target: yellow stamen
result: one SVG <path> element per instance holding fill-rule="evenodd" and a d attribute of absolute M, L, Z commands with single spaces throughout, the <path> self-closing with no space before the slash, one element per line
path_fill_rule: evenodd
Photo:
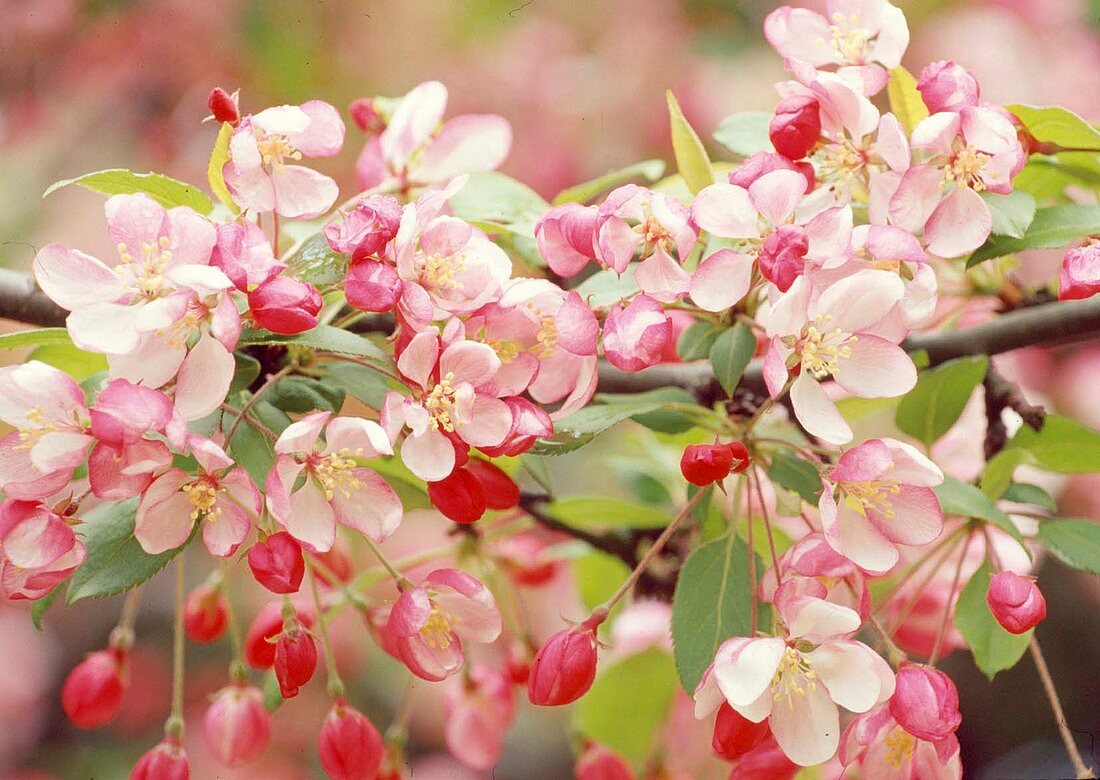
<path fill-rule="evenodd" d="M 837 12 L 832 15 L 829 30 L 831 38 L 829 44 L 838 57 L 845 62 L 851 64 L 859 64 L 863 62 L 870 37 L 867 30 L 860 26 L 860 18 L 858 14 L 854 13 L 847 17 L 841 13 Z"/>
<path fill-rule="evenodd" d="M 205 518 L 208 522 L 213 522 L 220 518 L 222 511 L 221 507 L 217 505 L 217 497 L 220 490 L 210 479 L 202 479 L 183 485 L 181 488 L 194 508 L 189 518 L 193 521 L 197 521 L 201 518 Z"/>
<path fill-rule="evenodd" d="M 986 185 L 980 174 L 982 169 L 991 158 L 990 155 L 966 147 L 957 153 L 945 170 L 944 175 L 944 184 L 954 181 L 958 186 L 970 188 L 977 192 L 985 191 Z"/>
<path fill-rule="evenodd" d="M 452 417 L 455 410 L 456 400 L 456 390 L 453 385 L 455 375 L 449 371 L 432 389 L 422 403 L 431 416 L 431 425 L 433 429 L 441 429 L 447 432 L 454 432 L 454 421 Z"/>
<path fill-rule="evenodd" d="M 291 145 L 287 136 L 279 134 L 263 134 L 257 131 L 257 145 L 261 155 L 263 166 L 282 165 L 285 159 L 302 160 L 302 154 Z"/>
<path fill-rule="evenodd" d="M 894 769 L 899 769 L 912 758 L 916 745 L 916 738 L 904 730 L 901 726 L 897 726 L 885 736 L 884 742 L 888 749 L 886 760 Z"/>
<path fill-rule="evenodd" d="M 802 368 L 816 379 L 823 379 L 829 376 L 835 376 L 839 370 L 839 360 L 851 357 L 851 345 L 857 341 L 857 337 L 837 329 L 828 329 L 827 324 L 832 315 L 817 316 L 805 329 L 800 345 Z"/>
<path fill-rule="evenodd" d="M 321 458 L 313 467 L 313 472 L 327 500 L 331 501 L 335 498 L 337 491 L 346 499 L 350 499 L 353 493 L 361 487 L 360 481 L 352 470 L 358 467 L 357 461 L 352 457 L 353 453 L 343 450 L 338 453 L 331 453 Z"/>
<path fill-rule="evenodd" d="M 861 514 L 866 515 L 868 510 L 872 509 L 889 519 L 894 519 L 895 513 L 891 497 L 900 493 L 900 486 L 896 481 L 884 480 L 862 482 L 846 482 L 841 484 L 839 488 L 846 503 Z"/>
<path fill-rule="evenodd" d="M 454 619 L 440 610 L 433 604 L 428 620 L 420 630 L 421 638 L 431 647 L 438 649 L 448 649 L 452 643 L 453 637 Z"/>
<path fill-rule="evenodd" d="M 787 647 L 771 682 L 771 689 L 773 696 L 773 700 L 777 702 L 786 699 L 788 706 L 793 706 L 793 696 L 802 696 L 813 693 L 816 689 L 816 674 L 802 655 L 794 647 Z"/>

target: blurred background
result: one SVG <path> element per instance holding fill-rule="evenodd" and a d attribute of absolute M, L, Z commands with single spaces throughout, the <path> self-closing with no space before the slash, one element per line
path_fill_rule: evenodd
<path fill-rule="evenodd" d="M 762 39 L 762 19 L 779 3 L 747 0 L 363 0 L 296 2 L 275 0 L 0 0 L 0 266 L 27 270 L 36 247 L 56 240 L 95 253 L 108 249 L 99 197 L 71 188 L 42 201 L 39 193 L 56 180 L 112 166 L 156 171 L 202 184 L 215 127 L 201 122 L 211 87 L 240 88 L 242 112 L 319 97 L 342 108 L 358 96 L 400 95 L 427 78 L 445 81 L 452 95 L 448 114 L 497 112 L 512 121 L 516 141 L 503 170 L 548 197 L 572 184 L 642 159 L 669 156 L 664 90 L 671 87 L 703 138 L 730 112 L 774 107 L 773 82 L 784 77 L 780 60 Z M 168 705 L 168 595 L 157 586 L 146 593 L 125 716 L 100 734 L 79 733 L 66 723 L 57 700 L 63 674 L 88 651 L 103 646 L 120 607 L 109 600 L 50 612 L 43 633 L 33 629 L 27 609 L 0 602 L 0 780 L 124 777 L 136 756 L 157 739 Z M 905 62 L 916 73 L 927 61 L 951 57 L 978 74 L 986 101 L 1059 104 L 1100 121 L 1100 2 L 1084 0 L 901 0 L 914 35 Z M 967 773 L 987 777 L 1059 776 L 1046 760 L 1058 754 L 1055 728 L 1029 659 L 988 684 L 963 653 L 956 653 L 944 666 L 959 682 L 964 721 L 960 734 Z M 1042 633 L 1048 658 L 1067 707 L 1067 719 L 1088 750 L 1100 733 L 1100 583 L 1047 561 L 1039 574 L 1052 611 Z M 325 709 L 322 686 L 316 684 L 293 706 L 276 712 L 276 741 L 263 764 L 235 773 L 218 769 L 203 755 L 196 727 L 188 742 L 197 778 L 304 778 L 320 776 L 313 759 L 316 730 Z M 1039 399 L 1100 427 L 1100 346 L 1018 355 L 1009 367 Z M 570 764 L 561 714 L 523 711 L 496 777 L 564 777 Z M 384 726 L 406 684 L 394 665 L 372 652 L 352 617 L 341 633 L 348 665 L 359 670 L 360 697 Z M 412 715 L 417 777 L 479 777 L 450 762 L 441 746 L 438 693 L 418 692 Z M 224 652 L 194 651 L 189 695 L 197 719 L 207 695 L 224 681 Z M 1064 485 L 1062 515 L 1100 518 L 1100 480 L 1086 476 Z M 320 165 L 350 193 L 362 135 L 351 124 L 343 154 Z M 542 600 L 535 611 L 554 624 L 576 601 L 565 571 L 549 606 Z M 1018 273 L 1034 282 L 1052 278 L 1059 254 L 1029 257 Z M 407 539 L 410 550 L 428 543 Z"/>

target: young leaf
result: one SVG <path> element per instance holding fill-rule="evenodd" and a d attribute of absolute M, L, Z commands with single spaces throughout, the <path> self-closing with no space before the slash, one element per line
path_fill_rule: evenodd
<path fill-rule="evenodd" d="M 66 329 L 61 327 L 54 327 L 21 331 L 0 335 L 0 350 L 7 350 L 28 347 L 37 347 L 49 345 L 58 345 L 71 346 L 72 342 Z"/>
<path fill-rule="evenodd" d="M 907 132 L 911 133 L 918 123 L 930 115 L 917 88 L 917 81 L 908 70 L 901 66 L 891 70 L 887 88 L 890 110 L 898 119 Z"/>
<path fill-rule="evenodd" d="M 604 193 L 622 185 L 639 179 L 649 184 L 658 181 L 663 174 L 666 166 L 665 161 L 658 159 L 651 159 L 634 164 L 618 170 L 611 171 L 599 177 L 563 190 L 553 200 L 552 205 L 556 206 L 571 202 L 582 203 L 589 203 Z"/>
<path fill-rule="evenodd" d="M 971 255 L 967 262 L 967 267 L 971 267 L 988 259 L 999 257 L 1026 249 L 1062 247 L 1082 237 L 1100 232 L 1100 204 L 1067 204 L 1037 209 L 1034 218 L 1024 235 L 1018 238 L 993 235 Z"/>
<path fill-rule="evenodd" d="M 773 114 L 767 112 L 752 111 L 733 114 L 722 120 L 713 134 L 714 140 L 735 154 L 745 158 L 760 151 L 773 152 L 774 148 L 770 140 L 768 129 Z"/>
<path fill-rule="evenodd" d="M 950 429 L 958 419 L 976 386 L 983 380 L 988 366 L 988 358 L 983 355 L 956 359 L 921 374 L 915 387 L 901 399 L 896 412 L 895 422 L 899 429 L 930 446 Z"/>
<path fill-rule="evenodd" d="M 257 345 L 294 345 L 312 348 L 321 351 L 373 359 L 385 364 L 391 360 L 386 353 L 366 338 L 342 329 L 326 325 L 320 325 L 309 331 L 291 336 L 275 334 L 265 331 L 249 330 L 241 334 L 238 346 Z"/>
<path fill-rule="evenodd" d="M 614 402 L 591 404 L 555 422 L 555 435 L 549 439 L 540 439 L 531 451 L 538 455 L 558 455 L 573 451 L 583 446 L 614 425 L 637 415 L 642 415 L 659 410 L 669 403 L 665 388 L 625 397 L 610 396 L 616 398 Z"/>
<path fill-rule="evenodd" d="M 945 476 L 945 481 L 934 489 L 944 514 L 988 521 L 1007 532 L 1017 540 L 1023 542 L 1019 531 L 1008 515 L 1004 512 L 984 493 L 976 487 L 950 476 Z"/>
<path fill-rule="evenodd" d="M 1037 535 L 1056 557 L 1069 566 L 1096 574 L 1100 574 L 1100 523 L 1091 520 L 1077 519 L 1059 519 L 1040 522 Z"/>
<path fill-rule="evenodd" d="M 1033 457 L 1024 449 L 1010 447 L 999 452 L 991 459 L 987 463 L 980 480 L 980 488 L 985 495 L 994 500 L 1000 499 L 1010 485 L 1014 473 L 1017 467 L 1025 463 L 1034 463 Z"/>
<path fill-rule="evenodd" d="M 302 376 L 286 376 L 273 386 L 265 398 L 271 405 L 288 413 L 307 413 L 315 411 L 329 411 L 337 414 L 343 406 L 345 398 L 345 392 L 342 387 L 333 383 Z"/>
<path fill-rule="evenodd" d="M 733 327 L 726 330 L 717 337 L 709 352 L 709 357 L 716 377 L 727 394 L 731 396 L 739 383 L 745 369 L 753 357 L 756 347 L 756 338 L 751 329 L 743 323 L 738 323 Z"/>
<path fill-rule="evenodd" d="M 664 509 L 624 499 L 607 496 L 571 496 L 554 501 L 546 505 L 545 510 L 549 515 L 571 527 L 582 529 L 603 528 L 664 528 L 672 519 Z"/>
<path fill-rule="evenodd" d="M 221 203 L 225 205 L 234 214 L 238 214 L 240 210 L 233 200 L 224 179 L 223 170 L 224 166 L 229 160 L 229 145 L 233 127 L 228 123 L 222 123 L 208 162 L 207 171 L 208 182 L 211 190 Z"/>
<path fill-rule="evenodd" d="M 245 390 L 257 379 L 262 369 L 260 362 L 250 355 L 243 353 L 234 353 L 235 371 L 229 390 L 229 395 Z"/>
<path fill-rule="evenodd" d="M 954 612 L 954 622 L 964 639 L 970 647 L 976 664 L 990 680 L 999 672 L 1015 665 L 1026 650 L 1032 635 L 1032 630 L 1016 636 L 1003 629 L 990 612 L 986 599 L 986 594 L 990 583 L 991 571 L 988 563 L 984 563 L 970 578 L 957 599 Z"/>
<path fill-rule="evenodd" d="M 713 345 L 720 334 L 724 332 L 722 328 L 712 323 L 699 321 L 692 324 L 683 331 L 677 341 L 677 352 L 683 361 L 688 362 L 707 358 Z"/>
<path fill-rule="evenodd" d="M 1005 500 L 1023 504 L 1030 504 L 1054 512 L 1057 508 L 1057 503 L 1046 490 L 1036 485 L 1025 483 L 1011 483 L 1001 496 Z"/>
<path fill-rule="evenodd" d="M 318 287 L 325 287 L 343 281 L 348 267 L 348 260 L 345 254 L 334 251 L 330 246 L 324 233 L 319 232 L 304 239 L 286 260 L 288 274 Z"/>
<path fill-rule="evenodd" d="M 326 379 L 339 385 L 349 395 L 363 402 L 373 409 L 381 409 L 385 396 L 391 388 L 384 375 L 366 366 L 342 361 L 333 361 L 324 367 L 323 371 Z"/>
<path fill-rule="evenodd" d="M 1014 238 L 1023 238 L 1035 216 L 1036 208 L 1035 198 L 1029 193 L 1021 190 L 1016 190 L 1007 194 L 984 192 L 980 195 L 989 207 L 992 217 L 992 234 L 1008 236 Z"/>
<path fill-rule="evenodd" d="M 65 587 L 65 583 L 60 583 L 52 589 L 49 593 L 33 602 L 31 609 L 32 622 L 36 630 L 42 631 L 42 620 L 46 613 Z"/>
<path fill-rule="evenodd" d="M 1041 469 L 1059 473 L 1084 473 L 1100 471 L 1100 433 L 1078 421 L 1057 415 L 1047 415 L 1042 430 L 1037 432 L 1024 425 L 1011 440 L 1009 447 L 1025 449 L 1033 458 L 1033 464 Z"/>
<path fill-rule="evenodd" d="M 494 171 L 471 173 L 466 185 L 451 198 L 450 205 L 456 217 L 476 223 L 489 233 L 503 230 L 533 239 L 533 225 L 549 208 L 549 204 L 533 190 L 515 179 Z"/>
<path fill-rule="evenodd" d="M 203 215 L 208 215 L 214 207 L 208 196 L 196 187 L 161 174 L 153 173 L 140 174 L 124 169 L 108 169 L 56 182 L 45 190 L 43 198 L 64 187 L 75 184 L 95 192 L 107 195 L 145 193 L 166 208 L 186 206 Z"/>
<path fill-rule="evenodd" d="M 1100 151 L 1100 131 L 1080 116 L 1066 109 L 1052 106 L 1036 106 L 1016 104 L 1004 107 L 1016 116 L 1036 140 L 1067 148 L 1089 151 Z"/>
<path fill-rule="evenodd" d="M 249 474 L 258 485 L 262 485 L 274 464 L 275 458 L 273 442 L 258 429 L 246 421 L 242 421 L 226 449 L 233 457 Z M 249 415 L 277 435 L 291 423 L 290 418 L 283 412 L 265 401 L 261 400 L 251 408 Z M 223 429 L 227 431 L 236 415 L 227 412 L 222 421 Z M 231 406 L 239 406 L 244 400 L 234 399 L 229 402 Z"/>
<path fill-rule="evenodd" d="M 778 450 L 771 455 L 771 462 L 766 472 L 770 480 L 780 486 L 797 494 L 808 503 L 816 505 L 823 489 L 820 473 L 814 465 L 786 450 Z"/>
<path fill-rule="evenodd" d="M 679 104 L 672 91 L 668 90 L 666 94 L 671 127 L 672 145 L 679 172 L 693 194 L 698 192 L 715 181 L 714 172 L 705 149 L 697 134 L 683 114 Z"/>
<path fill-rule="evenodd" d="M 108 364 L 106 358 L 103 354 L 83 351 L 71 343 L 58 343 L 39 346 L 28 356 L 28 360 L 36 360 L 64 371 L 80 383 L 95 375 L 108 370 Z"/>

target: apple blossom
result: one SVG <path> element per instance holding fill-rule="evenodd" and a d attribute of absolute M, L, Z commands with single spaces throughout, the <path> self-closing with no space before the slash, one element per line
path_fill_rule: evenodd
<path fill-rule="evenodd" d="M 992 576 L 986 598 L 991 612 L 999 624 L 1007 631 L 1014 634 L 1022 634 L 1033 628 L 1046 617 L 1046 601 L 1042 593 L 1033 579 L 1021 576 L 1011 571 L 1002 571 Z"/>
<path fill-rule="evenodd" d="M 865 577 L 860 568 L 849 559 L 834 550 L 821 533 L 811 532 L 804 536 L 778 558 L 778 568 L 784 578 L 807 578 L 814 579 L 826 588 L 825 600 L 852 609 L 865 619 L 870 609 L 870 594 Z M 779 585 L 776 567 L 771 565 L 761 578 L 759 589 L 761 599 L 768 603 L 773 602 Z"/>
<path fill-rule="evenodd" d="M 487 508 L 486 490 L 480 479 L 464 465 L 456 468 L 451 474 L 441 480 L 428 483 L 427 492 L 432 505 L 443 515 L 459 524 L 469 524 L 477 521 L 483 516 Z"/>
<path fill-rule="evenodd" d="M 801 173 L 806 180 L 806 188 L 804 192 L 808 193 L 813 189 L 816 182 L 816 175 L 812 165 L 805 161 L 795 162 L 780 154 L 762 151 L 749 156 L 736 168 L 727 173 L 727 180 L 729 184 L 746 189 L 758 178 L 775 170 L 788 170 Z"/>
<path fill-rule="evenodd" d="M 337 700 L 325 719 L 320 732 L 318 747 L 318 752 L 322 768 L 332 780 L 361 780 L 375 777 L 382 764 L 385 753 L 382 737 L 372 723 L 360 712 L 342 700 Z"/>
<path fill-rule="evenodd" d="M 487 457 L 516 456 L 529 450 L 539 438 L 548 438 L 554 435 L 554 426 L 550 414 L 527 399 L 520 397 L 510 397 L 502 399 L 508 408 L 512 418 L 509 431 L 502 443 L 496 446 L 480 446 L 479 448 Z"/>
<path fill-rule="evenodd" d="M 276 641 L 273 667 L 282 698 L 289 699 L 298 695 L 300 687 L 306 685 L 312 678 L 317 666 L 317 647 L 313 636 L 299 624 L 292 608 L 288 616 L 284 614 L 284 629 Z"/>
<path fill-rule="evenodd" d="M 1085 246 L 1073 249 L 1066 253 L 1063 259 L 1059 279 L 1058 295 L 1060 300 L 1076 300 L 1088 298 L 1100 291 L 1100 243 L 1091 243 Z"/>
<path fill-rule="evenodd" d="M 528 681 L 528 697 L 533 704 L 544 706 L 560 706 L 575 701 L 586 693 L 595 679 L 597 660 L 596 624 L 591 619 L 573 628 L 558 632 L 545 641 L 535 656 Z"/>
<path fill-rule="evenodd" d="M 820 105 L 815 96 L 797 94 L 783 99 L 777 106 L 769 127 L 769 137 L 776 150 L 782 155 L 792 160 L 798 160 L 806 156 L 818 141 L 821 131 Z"/>
<path fill-rule="evenodd" d="M 212 252 L 210 264 L 222 270 L 240 292 L 249 293 L 286 269 L 286 264 L 276 259 L 272 246 L 258 225 L 248 220 L 217 225 L 217 240 Z"/>
<path fill-rule="evenodd" d="M 500 511 L 513 508 L 519 505 L 520 497 L 520 490 L 518 485 L 503 469 L 491 462 L 477 458 L 471 458 L 469 462 L 465 465 L 465 469 L 476 476 L 484 488 L 487 508 Z"/>
<path fill-rule="evenodd" d="M 729 761 L 735 761 L 761 744 L 771 733 L 766 721 L 754 722 L 746 718 L 731 707 L 727 702 L 723 702 L 717 711 L 711 745 L 711 749 L 716 756 Z"/>
<path fill-rule="evenodd" d="M 599 210 L 597 206 L 586 206 L 576 203 L 567 203 L 550 209 L 536 222 L 534 232 L 539 253 L 553 271 L 564 279 L 575 276 L 591 261 L 597 260 L 594 242 L 596 226 Z"/>
<path fill-rule="evenodd" d="M 637 295 L 630 303 L 612 308 L 605 321 L 602 341 L 606 359 L 615 367 L 625 371 L 639 371 L 659 362 L 666 346 L 672 337 L 672 323 L 658 302 L 646 295 Z"/>
<path fill-rule="evenodd" d="M 398 199 L 385 195 L 369 195 L 356 201 L 354 208 L 345 215 L 342 222 L 325 224 L 324 234 L 330 247 L 336 251 L 350 255 L 353 265 L 368 258 L 382 256 L 386 248 L 398 232 L 402 218 L 402 208 Z"/>
<path fill-rule="evenodd" d="M 269 602 L 258 611 L 246 634 L 244 644 L 244 654 L 246 662 L 253 668 L 261 670 L 272 669 L 275 660 L 277 637 L 282 633 L 284 625 L 283 606 L 280 602 Z M 315 618 L 313 608 L 300 605 L 294 607 L 295 611 L 294 616 L 297 622 L 307 629 L 313 626 Z"/>
<path fill-rule="evenodd" d="M 213 120 L 220 123 L 228 123 L 234 127 L 240 122 L 240 114 L 238 104 L 238 93 L 231 94 L 219 87 L 215 87 L 210 93 L 208 99 L 208 107 L 211 111 Z"/>
<path fill-rule="evenodd" d="M 945 111 L 958 111 L 965 107 L 975 107 L 979 105 L 980 86 L 975 76 L 969 71 L 951 60 L 930 62 L 921 72 L 917 83 L 917 87 L 928 110 L 933 114 Z"/>
<path fill-rule="evenodd" d="M 264 752 L 270 740 L 271 734 L 270 716 L 263 704 L 263 696 L 260 690 L 253 686 L 235 684 L 224 688 L 216 694 L 204 717 L 203 724 L 203 733 L 208 746 L 222 764 L 229 767 L 236 767 L 253 762 Z"/>
<path fill-rule="evenodd" d="M 121 708 L 123 695 L 127 687 L 126 656 L 120 650 L 108 649 L 90 654 L 69 673 L 62 688 L 61 697 L 62 705 L 71 722 L 80 729 L 98 729 L 113 720 Z"/>
<path fill-rule="evenodd" d="M 449 689 L 444 699 L 444 739 L 450 753 L 466 766 L 478 770 L 487 770 L 497 764 L 504 746 L 504 739 L 516 716 L 515 696 L 511 683 L 502 671 L 494 667 L 474 664 L 459 686 Z"/>
<path fill-rule="evenodd" d="M 383 313 L 392 310 L 401 299 L 403 284 L 394 267 L 382 261 L 364 260 L 353 264 L 349 269 L 344 281 L 345 294 L 348 305 L 365 312 Z"/>
<path fill-rule="evenodd" d="M 301 547 L 294 537 L 284 531 L 280 531 L 259 540 L 248 550 L 248 565 L 257 582 L 274 594 L 291 594 L 299 591 L 305 572 L 305 565 Z"/>
<path fill-rule="evenodd" d="M 889 703 L 890 714 L 907 732 L 920 739 L 935 742 L 948 738 L 956 731 L 962 719 L 958 709 L 958 694 L 955 685 L 947 675 L 936 669 L 905 662 L 898 670 L 895 679 L 896 685 L 894 694 Z"/>
<path fill-rule="evenodd" d="M 733 454 L 729 447 L 721 444 L 704 445 L 700 444 L 686 447 L 681 458 L 680 465 L 681 472 L 687 481 L 698 486 L 704 486 L 714 483 L 719 483 L 729 475 L 733 464 Z"/>
<path fill-rule="evenodd" d="M 70 527 L 69 520 L 41 503 L 8 498 L 0 504 L 0 589 L 6 598 L 14 600 L 34 600 L 46 595 L 67 578 L 86 558 L 85 546 Z"/>
<path fill-rule="evenodd" d="M 498 561 L 512 582 L 518 585 L 529 587 L 541 587 L 552 581 L 564 569 L 564 563 L 553 558 L 547 551 L 553 541 L 534 531 L 514 534 L 501 539 L 494 544 L 492 554 L 494 559 Z"/>
<path fill-rule="evenodd" d="M 895 721 L 888 707 L 882 706 L 860 715 L 849 724 L 842 737 L 839 756 L 845 767 L 858 767 L 864 776 L 898 778 L 907 780 L 957 780 L 963 776 L 959 753 L 959 744 L 953 733 L 934 743 L 911 734 Z"/>
<path fill-rule="evenodd" d="M 381 133 L 387 125 L 387 120 L 375 105 L 375 101 L 369 98 L 360 98 L 353 101 L 348 108 L 348 112 L 358 128 L 371 136 Z"/>

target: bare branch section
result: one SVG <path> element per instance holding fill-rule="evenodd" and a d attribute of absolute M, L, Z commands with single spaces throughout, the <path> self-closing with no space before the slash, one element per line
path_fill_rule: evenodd
<path fill-rule="evenodd" d="M 0 318 L 30 324 L 48 327 L 64 325 L 67 313 L 37 288 L 33 280 L 29 275 L 8 269 L 0 269 Z"/>

